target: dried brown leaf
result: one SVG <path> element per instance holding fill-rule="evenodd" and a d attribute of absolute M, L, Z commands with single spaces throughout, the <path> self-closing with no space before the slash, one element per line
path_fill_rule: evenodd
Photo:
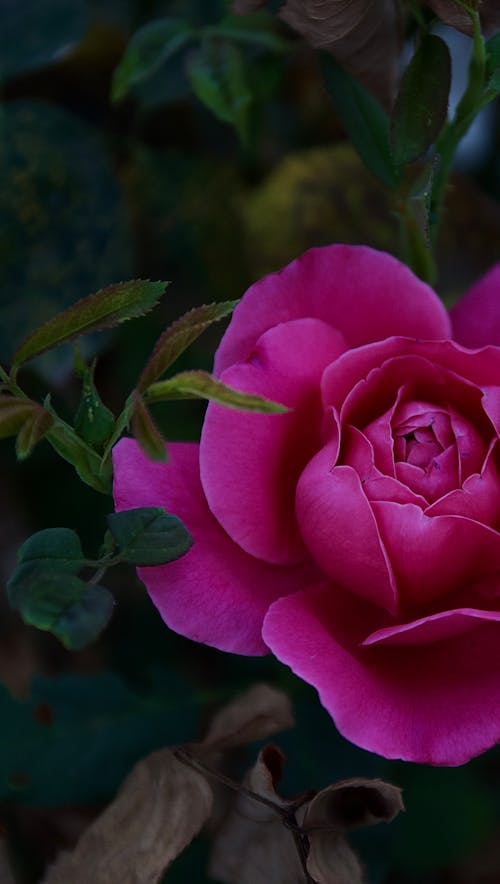
<path fill-rule="evenodd" d="M 379 779 L 356 778 L 336 783 L 322 790 L 313 798 L 308 806 L 304 824 L 307 828 L 317 826 L 327 826 L 340 831 L 347 831 L 355 828 L 380 822 L 391 822 L 404 808 L 400 788 Z"/>
<path fill-rule="evenodd" d="M 392 0 L 287 0 L 278 15 L 303 36 L 305 40 L 316 48 L 331 52 L 344 68 L 354 77 L 358 79 L 387 107 L 391 105 L 395 89 L 396 63 L 400 45 L 400 33 L 397 3 Z"/>
<path fill-rule="evenodd" d="M 280 816 L 270 807 L 240 793 L 215 839 L 209 866 L 209 874 L 224 884 L 304 884 L 304 873 L 299 860 L 291 831 L 285 827 Z M 284 760 L 280 750 L 269 745 L 260 753 L 256 763 L 244 779 L 243 785 L 265 799 L 271 800 L 284 809 L 289 803 L 281 799 L 274 790 L 275 777 Z"/>
<path fill-rule="evenodd" d="M 201 829 L 210 816 L 212 808 L 212 790 L 203 776 L 177 760 L 169 749 L 163 749 L 152 754 L 136 765 L 120 790 L 116 798 L 83 834 L 74 850 L 60 855 L 45 877 L 43 884 L 115 884 L 157 884 L 164 872 Z"/>
<path fill-rule="evenodd" d="M 252 687 L 246 692 L 224 707 L 216 714 L 203 741 L 192 745 L 191 749 L 197 754 L 209 752 L 215 752 L 243 745 L 258 739 L 264 739 L 280 731 L 294 727 L 295 723 L 289 699 L 284 693 L 264 684 L 259 684 Z"/>
<path fill-rule="evenodd" d="M 308 871 L 318 884 L 362 884 L 363 880 L 362 866 L 344 838 L 343 833 L 354 828 L 379 822 L 390 822 L 404 807 L 399 788 L 381 780 L 353 779 L 335 784 L 319 792 L 308 805 L 304 815 L 303 826 L 309 837 L 309 852 L 307 860 Z"/>
<path fill-rule="evenodd" d="M 471 19 L 466 10 L 453 0 L 427 0 L 427 2 L 437 16 L 447 25 L 472 36 L 473 31 Z M 478 3 L 482 28 L 487 33 L 494 33 L 500 29 L 500 5 L 498 0 L 484 0 Z"/>

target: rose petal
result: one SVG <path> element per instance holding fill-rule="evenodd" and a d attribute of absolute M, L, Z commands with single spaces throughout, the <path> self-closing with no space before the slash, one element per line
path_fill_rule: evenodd
<path fill-rule="evenodd" d="M 239 389 L 265 396 L 289 406 L 292 410 L 287 414 L 265 415 L 236 411 L 213 404 L 208 407 L 201 439 L 200 458 L 202 482 L 210 509 L 228 534 L 247 552 L 275 564 L 287 564 L 308 558 L 295 518 L 295 487 L 302 469 L 321 444 L 320 435 L 323 416 L 319 393 L 320 378 L 324 368 L 346 346 L 338 332 L 319 320 L 302 319 L 281 324 L 262 335 L 250 363 L 233 366 L 221 375 L 224 382 Z"/>
<path fill-rule="evenodd" d="M 231 364 L 246 360 L 263 332 L 280 322 L 307 316 L 320 319 L 339 329 L 349 344 L 354 347 L 393 335 L 405 335 L 429 339 L 449 338 L 450 324 L 444 307 L 432 290 L 414 276 L 408 268 L 389 255 L 361 246 L 335 245 L 312 249 L 280 271 L 266 277 L 253 285 L 246 293 L 234 312 L 232 320 L 219 346 L 215 360 L 215 370 L 218 375 Z"/>
<path fill-rule="evenodd" d="M 318 565 L 338 583 L 373 603 L 394 611 L 398 605 L 394 579 L 370 505 L 363 491 L 360 479 L 355 470 L 347 466 L 333 467 L 332 448 L 329 444 L 313 458 L 304 471 L 298 483 L 296 504 L 297 516 L 304 540 Z"/>
<path fill-rule="evenodd" d="M 485 524 L 497 530 L 500 526 L 500 478 L 497 463 L 498 441 L 494 440 L 487 456 L 481 473 L 469 476 L 460 488 L 452 491 L 428 507 L 425 512 L 427 516 L 448 515 L 460 515 Z"/>
<path fill-rule="evenodd" d="M 409 462 L 397 462 L 396 467 L 396 475 L 398 480 L 409 488 L 415 493 L 422 496 L 430 503 L 440 498 L 459 485 L 457 454 L 455 447 L 450 448 L 434 457 L 425 469 Z"/>
<path fill-rule="evenodd" d="M 243 552 L 224 532 L 208 510 L 199 479 L 198 448 L 196 444 L 170 443 L 168 464 L 155 463 L 148 459 L 132 439 L 122 439 L 113 450 L 115 503 L 117 511 L 144 506 L 163 506 L 180 517 L 194 536 L 194 545 L 185 556 L 164 566 L 142 568 L 138 571 L 162 617 L 170 628 L 194 640 L 228 651 L 250 655 L 266 653 L 267 649 L 260 636 L 263 617 L 270 603 L 280 596 L 297 590 L 310 578 L 311 568 L 306 566 L 284 568 L 266 565 Z"/>
<path fill-rule="evenodd" d="M 387 757 L 428 764 L 462 765 L 500 740 L 500 625 L 477 619 L 477 628 L 441 641 L 409 647 L 358 647 L 360 620 L 369 633 L 373 615 L 365 603 L 323 584 L 280 600 L 272 605 L 264 621 L 263 636 L 273 653 L 299 676 L 317 688 L 321 701 L 344 737 L 365 749 Z"/>
<path fill-rule="evenodd" d="M 347 351 L 333 364 L 325 370 L 322 380 L 322 395 L 324 407 L 332 406 L 340 411 L 345 401 L 358 382 L 364 381 L 373 369 L 375 371 L 397 359 L 421 359 L 421 369 L 418 362 L 399 363 L 401 375 L 400 383 L 407 382 L 409 393 L 419 380 L 420 373 L 425 380 L 426 374 L 425 362 L 429 367 L 429 381 L 433 376 L 440 385 L 436 391 L 431 385 L 432 394 L 431 401 L 446 402 L 467 417 L 472 410 L 474 418 L 470 421 L 482 433 L 486 423 L 481 421 L 477 406 L 478 388 L 491 384 L 492 378 L 500 380 L 500 347 L 488 347 L 478 350 L 469 350 L 451 341 L 422 341 L 393 337 L 384 341 L 380 341 Z M 387 393 L 384 399 L 388 408 L 394 398 L 394 393 Z M 395 391 L 397 382 L 396 369 L 392 367 L 393 378 L 391 382 Z M 367 420 L 377 416 L 383 409 L 379 407 Z M 367 399 L 360 392 L 361 403 Z"/>
<path fill-rule="evenodd" d="M 444 596 L 453 590 L 460 590 L 468 584 L 500 570 L 500 535 L 495 531 L 473 520 L 459 516 L 428 516 L 417 506 L 410 504 L 401 505 L 393 502 L 372 502 L 372 506 L 388 556 L 392 564 L 402 602 L 412 605 L 424 605 Z"/>
<path fill-rule="evenodd" d="M 450 310 L 454 339 L 468 348 L 476 348 L 491 344 L 500 346 L 500 312 L 499 308 L 500 290 L 500 264 L 497 264 L 475 283 L 455 306 Z"/>
<path fill-rule="evenodd" d="M 369 500 L 392 500 L 401 503 L 413 503 L 427 508 L 428 502 L 424 497 L 416 494 L 405 485 L 390 476 L 385 476 L 380 473 L 374 464 L 374 452 L 371 444 L 361 431 L 347 424 L 342 431 L 342 445 L 339 462 L 354 469 L 360 478 L 364 493 Z"/>
<path fill-rule="evenodd" d="M 362 642 L 363 646 L 382 645 L 404 645 L 408 646 L 433 643 L 464 634 L 477 626 L 479 621 L 485 621 L 500 622 L 500 611 L 491 611 L 469 608 L 462 608 L 454 610 L 447 611 L 421 618 L 417 620 L 380 629 L 372 633 Z"/>

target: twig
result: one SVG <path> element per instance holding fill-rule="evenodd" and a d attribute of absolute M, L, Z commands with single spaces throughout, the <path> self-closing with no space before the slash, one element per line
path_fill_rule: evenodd
<path fill-rule="evenodd" d="M 300 863 L 303 871 L 306 884 L 317 884 L 310 875 L 307 868 L 307 851 L 304 832 L 297 822 L 296 817 L 296 811 L 308 798 L 303 798 L 296 804 L 291 807 L 284 807 L 268 798 L 253 791 L 242 784 L 213 769 L 208 767 L 181 748 L 175 748 L 173 753 L 177 760 L 208 777 L 212 777 L 230 789 L 258 803 L 265 805 L 280 817 L 285 827 L 289 829 L 293 837 Z"/>

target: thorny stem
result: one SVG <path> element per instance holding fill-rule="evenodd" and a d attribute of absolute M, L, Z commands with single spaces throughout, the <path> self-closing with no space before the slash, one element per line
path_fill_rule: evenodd
<path fill-rule="evenodd" d="M 297 852 L 304 875 L 306 884 L 317 884 L 310 875 L 307 868 L 307 850 L 304 832 L 297 822 L 295 812 L 305 802 L 306 798 L 288 807 L 284 807 L 268 798 L 253 791 L 242 784 L 213 769 L 208 767 L 181 748 L 173 749 L 173 753 L 180 762 L 209 777 L 213 778 L 232 790 L 250 799 L 266 806 L 279 816 L 280 816 L 285 827 L 289 829 L 293 837 Z"/>

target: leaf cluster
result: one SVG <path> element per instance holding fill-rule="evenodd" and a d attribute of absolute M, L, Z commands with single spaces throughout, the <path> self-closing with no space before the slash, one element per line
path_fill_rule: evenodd
<path fill-rule="evenodd" d="M 108 519 L 108 532 L 103 545 L 103 555 L 96 561 L 87 559 L 84 555 L 78 535 L 68 528 L 49 528 L 32 535 L 21 547 L 18 553 L 18 564 L 7 585 L 8 598 L 12 608 L 18 611 L 25 623 L 53 633 L 67 649 L 79 650 L 95 640 L 110 620 L 115 603 L 112 594 L 98 582 L 109 567 L 123 562 L 139 565 L 157 565 L 175 560 L 187 552 L 193 542 L 190 534 L 179 519 L 160 508 L 150 507 L 109 514 Z M 80 572 L 95 569 L 94 575 L 86 579 Z"/>

